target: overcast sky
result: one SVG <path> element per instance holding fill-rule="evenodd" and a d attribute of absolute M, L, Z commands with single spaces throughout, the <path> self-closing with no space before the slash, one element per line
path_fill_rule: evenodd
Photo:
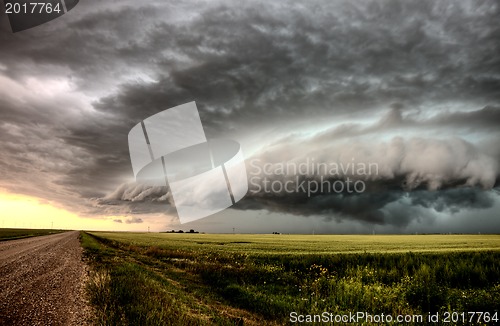
<path fill-rule="evenodd" d="M 500 232 L 500 6 L 497 1 L 262 1 L 104 1 L 84 0 L 64 16 L 36 28 L 12 34 L 3 15 L 0 26 L 0 188 L 11 193 L 33 196 L 89 219 L 109 218 L 122 225 L 154 225 L 154 229 L 193 228 L 209 232 L 231 232 L 234 226 L 241 232 L 393 233 L 422 232 Z M 246 197 L 229 210 L 180 227 L 166 187 L 149 187 L 134 182 L 126 136 L 134 125 L 157 112 L 196 100 L 207 138 L 228 138 L 238 141 L 246 158 L 248 178 L 259 175 L 256 165 L 311 161 L 330 164 L 377 163 L 377 173 L 355 177 L 367 186 L 362 194 L 316 192 L 312 196 L 302 192 L 260 191 L 263 178 L 255 178 Z M 295 177 L 289 173 L 267 175 L 270 181 L 284 182 Z M 300 180 L 318 180 L 319 175 L 309 172 L 298 176 Z M 347 177 L 343 175 L 326 178 L 331 182 Z"/>

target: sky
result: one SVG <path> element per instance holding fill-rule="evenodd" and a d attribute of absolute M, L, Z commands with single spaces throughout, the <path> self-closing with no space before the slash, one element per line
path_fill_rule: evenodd
<path fill-rule="evenodd" d="M 53 227 L 73 229 L 157 231 L 177 229 L 216 232 L 267 233 L 397 233 L 500 232 L 500 4 L 496 1 L 325 1 L 175 1 L 84 1 L 60 18 L 28 30 L 12 34 L 5 15 L 0 15 L 0 218 L 2 227 Z M 207 139 L 227 138 L 239 142 L 245 159 L 249 188 L 246 196 L 229 209 L 181 226 L 168 186 L 152 186 L 135 181 L 128 146 L 128 132 L 139 122 L 161 111 L 195 100 Z M 346 179 L 357 183 L 359 191 L 332 189 L 331 184 L 346 186 Z M 372 172 L 361 169 L 372 164 Z"/>

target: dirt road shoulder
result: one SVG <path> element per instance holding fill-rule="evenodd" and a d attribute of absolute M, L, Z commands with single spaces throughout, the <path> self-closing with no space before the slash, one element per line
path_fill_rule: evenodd
<path fill-rule="evenodd" d="M 82 259 L 82 249 L 79 242 L 79 231 L 72 231 L 59 234 L 10 241 L 0 243 L 0 325 L 84 325 L 89 324 L 90 309 L 85 299 L 85 280 L 87 273 L 86 267 Z"/>

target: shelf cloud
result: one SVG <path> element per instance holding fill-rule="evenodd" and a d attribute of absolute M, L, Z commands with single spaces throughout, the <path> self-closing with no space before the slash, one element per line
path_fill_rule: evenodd
<path fill-rule="evenodd" d="M 486 231 L 500 232 L 498 217 L 500 146 L 500 45 L 499 4 L 495 1 L 336 1 L 281 2 L 179 1 L 175 3 L 123 1 L 119 3 L 90 0 L 80 3 L 70 14 L 28 31 L 12 34 L 0 22 L 0 189 L 44 199 L 89 218 L 109 217 L 117 223 L 142 223 L 152 214 L 164 216 L 166 226 L 177 218 L 168 187 L 151 187 L 133 182 L 126 135 L 142 119 L 174 106 L 196 100 L 207 138 L 231 138 L 241 143 L 250 175 L 257 159 L 261 165 L 312 160 L 324 164 L 377 163 L 377 174 L 356 175 L 352 179 L 364 181 L 367 189 L 361 193 L 255 192 L 256 179 L 247 196 L 230 211 L 235 214 L 262 211 L 293 216 L 317 217 L 332 223 L 354 222 L 409 230 L 411 226 L 437 223 L 445 216 L 460 216 L 456 230 L 468 231 L 463 215 L 473 219 L 479 211 L 490 219 Z M 269 182 L 293 180 L 294 174 L 268 174 Z M 320 180 L 320 174 L 299 174 L 299 181 Z M 350 175 L 323 176 L 332 183 Z"/>

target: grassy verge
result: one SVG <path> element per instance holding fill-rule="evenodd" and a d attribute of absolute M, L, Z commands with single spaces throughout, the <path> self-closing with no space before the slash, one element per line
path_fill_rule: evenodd
<path fill-rule="evenodd" d="M 212 295 L 211 288 L 201 283 L 199 279 L 178 270 L 170 270 L 171 266 L 163 264 L 155 258 L 127 248 L 113 245 L 107 240 L 82 232 L 81 237 L 81 242 L 91 266 L 92 271 L 88 285 L 88 292 L 92 303 L 96 309 L 97 315 L 95 321 L 97 325 L 234 325 L 242 324 L 249 325 L 261 325 L 265 324 L 264 320 L 257 315 L 227 305 L 219 301 L 220 297 Z"/>
<path fill-rule="evenodd" d="M 6 228 L 0 228 L 0 241 L 19 239 L 24 238 L 38 236 L 53 234 L 63 232 L 65 232 L 61 230 L 43 229 L 26 229 Z"/>
<path fill-rule="evenodd" d="M 409 315 L 426 315 L 430 312 L 460 312 L 477 311 L 497 313 L 500 306 L 500 251 L 481 250 L 476 252 L 469 245 L 466 251 L 428 252 L 358 253 L 332 254 L 287 251 L 287 255 L 270 250 L 253 250 L 249 241 L 238 243 L 240 250 L 219 250 L 227 236 L 220 236 L 219 241 L 199 243 L 199 236 L 192 238 L 190 246 L 179 246 L 179 240 L 190 242 L 188 237 L 179 238 L 174 235 L 163 235 L 161 241 L 146 234 L 113 240 L 110 234 L 91 235 L 83 233 L 82 243 L 95 269 L 89 288 L 95 305 L 100 311 L 99 324 L 104 325 L 141 325 L 266 324 L 289 324 L 291 311 L 300 314 L 320 314 L 326 311 L 337 314 L 345 314 L 362 311 L 372 314 Z M 256 248 L 262 245 L 261 241 L 255 241 Z"/>

